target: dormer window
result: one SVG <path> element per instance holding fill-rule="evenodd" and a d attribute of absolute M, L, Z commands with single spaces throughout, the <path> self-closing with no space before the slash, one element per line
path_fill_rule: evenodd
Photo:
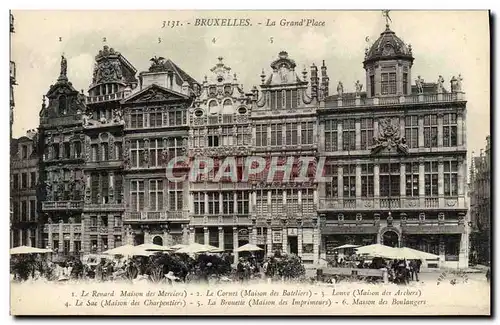
<path fill-rule="evenodd" d="M 395 95 L 396 93 L 396 75 L 395 71 L 390 73 L 382 73 L 381 76 L 381 91 L 382 95 Z"/>
<path fill-rule="evenodd" d="M 403 73 L 403 95 L 408 95 L 408 73 Z"/>
<path fill-rule="evenodd" d="M 59 110 L 60 114 L 65 115 L 67 114 L 67 100 L 65 95 L 61 95 L 59 98 Z"/>

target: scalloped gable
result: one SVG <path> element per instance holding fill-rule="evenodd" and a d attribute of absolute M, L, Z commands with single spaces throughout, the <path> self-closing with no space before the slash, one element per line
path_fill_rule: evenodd
<path fill-rule="evenodd" d="M 122 104 L 135 103 L 158 101 L 186 100 L 190 98 L 189 96 L 166 88 L 160 86 L 155 84 L 149 86 L 127 98 L 122 101 Z"/>

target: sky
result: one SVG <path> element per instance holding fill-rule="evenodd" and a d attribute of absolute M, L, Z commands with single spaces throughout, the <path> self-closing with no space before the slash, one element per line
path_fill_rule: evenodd
<path fill-rule="evenodd" d="M 11 60 L 16 62 L 18 84 L 15 88 L 14 137 L 24 136 L 27 130 L 37 128 L 42 97 L 56 81 L 60 70 L 60 55 L 64 54 L 68 62 L 68 77 L 76 89 L 87 91 L 91 81 L 94 57 L 104 45 L 110 46 L 126 57 L 139 72 L 147 70 L 154 55 L 169 58 L 200 83 L 222 55 L 225 64 L 231 67 L 246 91 L 259 84 L 262 68 L 268 75 L 271 71 L 270 63 L 277 58 L 279 52 L 285 50 L 296 63 L 298 72 L 314 63 L 319 66 L 325 61 L 330 79 L 330 94 L 335 94 L 338 81 L 342 81 L 346 92 L 353 91 L 356 79 L 364 83 L 365 75 L 362 64 L 365 48 L 374 42 L 385 28 L 385 20 L 380 11 L 156 11 L 13 11 L 15 18 L 15 31 L 11 39 Z M 412 80 L 419 75 L 427 82 L 434 82 L 442 74 L 447 90 L 452 76 L 463 75 L 462 89 L 466 92 L 468 145 L 469 154 L 485 147 L 485 138 L 490 132 L 490 64 L 489 19 L 487 11 L 390 11 L 391 29 L 412 48 L 415 59 L 412 71 Z M 207 27 L 195 26 L 196 19 L 205 18 L 250 19 L 252 26 L 217 26 Z M 289 21 L 312 18 L 317 22 L 324 22 L 324 26 L 279 26 L 282 19 Z M 179 21 L 183 26 L 162 28 L 164 21 Z M 266 26 L 268 21 L 276 21 L 276 26 Z"/>

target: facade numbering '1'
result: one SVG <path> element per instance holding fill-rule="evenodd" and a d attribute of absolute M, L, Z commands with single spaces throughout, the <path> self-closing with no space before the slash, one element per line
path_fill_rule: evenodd
<path fill-rule="evenodd" d="M 106 46 L 97 55 L 88 96 L 76 90 L 68 79 L 66 58 L 62 57 L 60 75 L 43 100 L 38 131 L 13 141 L 12 164 L 12 210 L 11 245 L 31 245 L 51 248 L 59 255 L 98 253 L 125 244 L 153 243 L 163 245 L 194 242 L 211 244 L 230 252 L 248 242 L 258 245 L 268 253 L 278 250 L 299 255 L 306 264 L 321 264 L 333 254 L 332 248 L 345 243 L 403 245 L 438 254 L 443 265 L 466 268 L 468 261 L 468 222 L 466 188 L 466 102 L 461 88 L 462 76 L 452 77 L 450 90 L 445 89 L 443 76 L 431 84 L 412 74 L 413 58 L 411 45 L 406 44 L 387 26 L 375 43 L 365 52 L 366 90 L 358 80 L 349 93 L 339 81 L 336 95 L 329 95 L 330 84 L 325 63 L 301 72 L 287 52 L 280 52 L 268 73 L 262 70 L 260 87 L 245 93 L 232 70 L 220 59 L 200 84 L 171 60 L 155 56 L 148 71 L 139 73 L 122 54 Z M 212 174 L 182 183 L 169 182 L 165 174 L 166 162 L 179 155 L 214 158 L 216 173 L 218 161 L 228 156 L 236 157 L 239 171 L 244 157 L 256 155 L 270 159 L 274 156 L 327 157 L 323 175 L 332 177 L 329 183 L 307 182 L 298 184 L 259 182 L 257 177 L 245 182 L 210 183 Z M 179 164 L 174 173 L 183 171 Z"/>

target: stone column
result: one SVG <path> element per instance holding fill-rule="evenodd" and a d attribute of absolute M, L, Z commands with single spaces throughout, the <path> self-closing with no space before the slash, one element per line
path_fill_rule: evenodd
<path fill-rule="evenodd" d="M 444 207 L 444 164 L 442 159 L 440 158 L 438 161 L 438 194 L 439 200 L 438 198 L 439 203 L 439 207 Z"/>
<path fill-rule="evenodd" d="M 222 227 L 218 227 L 219 244 L 219 248 L 223 250 L 224 250 L 224 228 Z"/>
<path fill-rule="evenodd" d="M 287 241 L 288 237 L 287 228 L 283 228 L 282 231 L 282 249 L 283 253 L 287 253 L 288 252 L 287 247 L 288 242 Z"/>
<path fill-rule="evenodd" d="M 303 237 L 303 231 L 302 227 L 298 227 L 297 236 L 297 247 L 298 245 L 297 253 L 298 251 L 298 256 L 302 256 L 303 240 L 302 235 Z"/>
<path fill-rule="evenodd" d="M 437 141 L 438 147 L 443 147 L 443 114 L 441 113 L 437 115 L 438 128 L 438 132 Z M 457 131 L 457 135 L 458 137 L 458 133 Z"/>
<path fill-rule="evenodd" d="M 208 197 L 208 193 L 206 192 L 204 192 L 204 203 L 205 215 L 209 214 L 209 210 Z"/>
<path fill-rule="evenodd" d="M 338 141 L 337 145 L 338 147 L 338 151 L 343 151 L 342 148 L 343 139 L 342 130 L 342 122 L 340 119 L 337 124 L 337 130 L 338 136 L 337 141 Z"/>
<path fill-rule="evenodd" d="M 443 265 L 441 264 L 445 262 L 445 254 L 446 256 L 444 241 L 443 235 L 440 235 L 439 242 L 439 254 L 438 252 L 440 265 L 442 267 Z"/>
<path fill-rule="evenodd" d="M 59 252 L 61 253 L 63 252 L 64 244 L 63 228 L 63 224 L 61 221 L 58 225 L 59 233 Z"/>
<path fill-rule="evenodd" d="M 464 128 L 464 122 L 463 115 L 462 113 L 458 113 L 457 116 L 457 146 L 461 146 L 464 145 L 463 140 L 465 138 L 464 133 L 465 135 Z"/>
<path fill-rule="evenodd" d="M 361 165 L 357 164 L 356 165 L 356 198 L 360 198 L 362 194 L 362 184 L 361 175 L 362 169 Z"/>
<path fill-rule="evenodd" d="M 421 207 L 425 207 L 425 166 L 423 158 L 422 160 L 419 160 L 419 206 Z"/>
<path fill-rule="evenodd" d="M 255 227 L 251 227 L 251 238 L 250 243 L 254 245 L 257 245 L 257 228 Z"/>
<path fill-rule="evenodd" d="M 356 150 L 360 150 L 361 148 L 361 124 L 359 119 L 356 119 L 355 124 L 355 146 Z"/>
<path fill-rule="evenodd" d="M 208 227 L 203 227 L 204 235 L 204 243 L 205 245 L 209 245 L 209 231 Z"/>
<path fill-rule="evenodd" d="M 319 123 L 317 131 L 316 132 L 316 128 L 313 129 L 314 135 L 313 133 L 314 138 L 318 140 L 318 151 L 320 152 L 324 152 L 325 150 L 325 135 L 324 129 L 325 131 L 325 126 L 324 122 L 320 123 Z"/>
<path fill-rule="evenodd" d="M 42 247 L 44 248 L 48 248 L 53 249 L 56 247 L 53 247 L 53 239 L 52 228 L 52 224 L 48 224 L 48 247 Z M 12 239 L 13 241 L 13 238 Z"/>
<path fill-rule="evenodd" d="M 191 214 L 194 213 L 194 193 L 190 192 L 189 195 L 189 203 L 188 201 L 189 207 L 189 211 Z"/>
<path fill-rule="evenodd" d="M 400 170 L 400 195 L 401 197 L 405 197 L 406 195 L 406 165 L 405 163 L 401 163 Z M 411 171 L 410 172 L 411 174 Z"/>
<path fill-rule="evenodd" d="M 458 196 L 463 196 L 465 192 L 464 188 L 465 186 L 466 181 L 463 180 L 466 178 L 467 169 L 466 168 L 466 161 L 461 159 L 458 160 L 458 164 L 457 185 L 457 192 Z"/>
<path fill-rule="evenodd" d="M 269 226 L 267 229 L 266 247 L 267 255 L 272 254 L 272 230 Z"/>
<path fill-rule="evenodd" d="M 319 224 L 318 222 L 318 226 L 314 228 L 313 233 L 313 248 L 314 246 L 313 254 L 314 252 L 313 262 L 315 265 L 319 264 L 319 247 L 321 242 L 320 233 Z M 326 254 L 325 257 L 326 259 Z"/>
<path fill-rule="evenodd" d="M 418 144 L 419 148 L 423 148 L 424 146 L 424 119 L 423 115 L 419 115 L 418 118 Z"/>
<path fill-rule="evenodd" d="M 189 237 L 188 244 L 190 244 L 195 243 L 195 228 L 193 227 L 189 227 Z"/>
<path fill-rule="evenodd" d="M 339 165 L 341 166 L 338 166 L 338 173 L 337 177 L 338 189 L 338 198 L 341 199 L 343 198 L 343 166 Z"/>
<path fill-rule="evenodd" d="M 467 268 L 469 267 L 468 258 L 469 253 L 468 249 L 469 245 L 469 237 L 467 232 L 463 232 L 461 236 L 460 246 L 459 253 L 459 268 Z"/>
<path fill-rule="evenodd" d="M 69 250 L 71 254 L 72 253 L 74 252 L 74 235 L 73 224 L 70 224 L 70 246 Z"/>
<path fill-rule="evenodd" d="M 182 227 L 182 243 L 185 244 L 189 244 L 189 228 L 187 224 L 183 224 Z"/>
<path fill-rule="evenodd" d="M 375 163 L 374 166 L 374 208 L 379 208 L 380 204 L 380 190 L 379 167 L 380 167 L 378 163 Z"/>
<path fill-rule="evenodd" d="M 238 252 L 236 250 L 238 247 L 238 229 L 237 227 L 233 227 L 233 248 L 234 262 L 237 263 L 239 258 Z"/>

